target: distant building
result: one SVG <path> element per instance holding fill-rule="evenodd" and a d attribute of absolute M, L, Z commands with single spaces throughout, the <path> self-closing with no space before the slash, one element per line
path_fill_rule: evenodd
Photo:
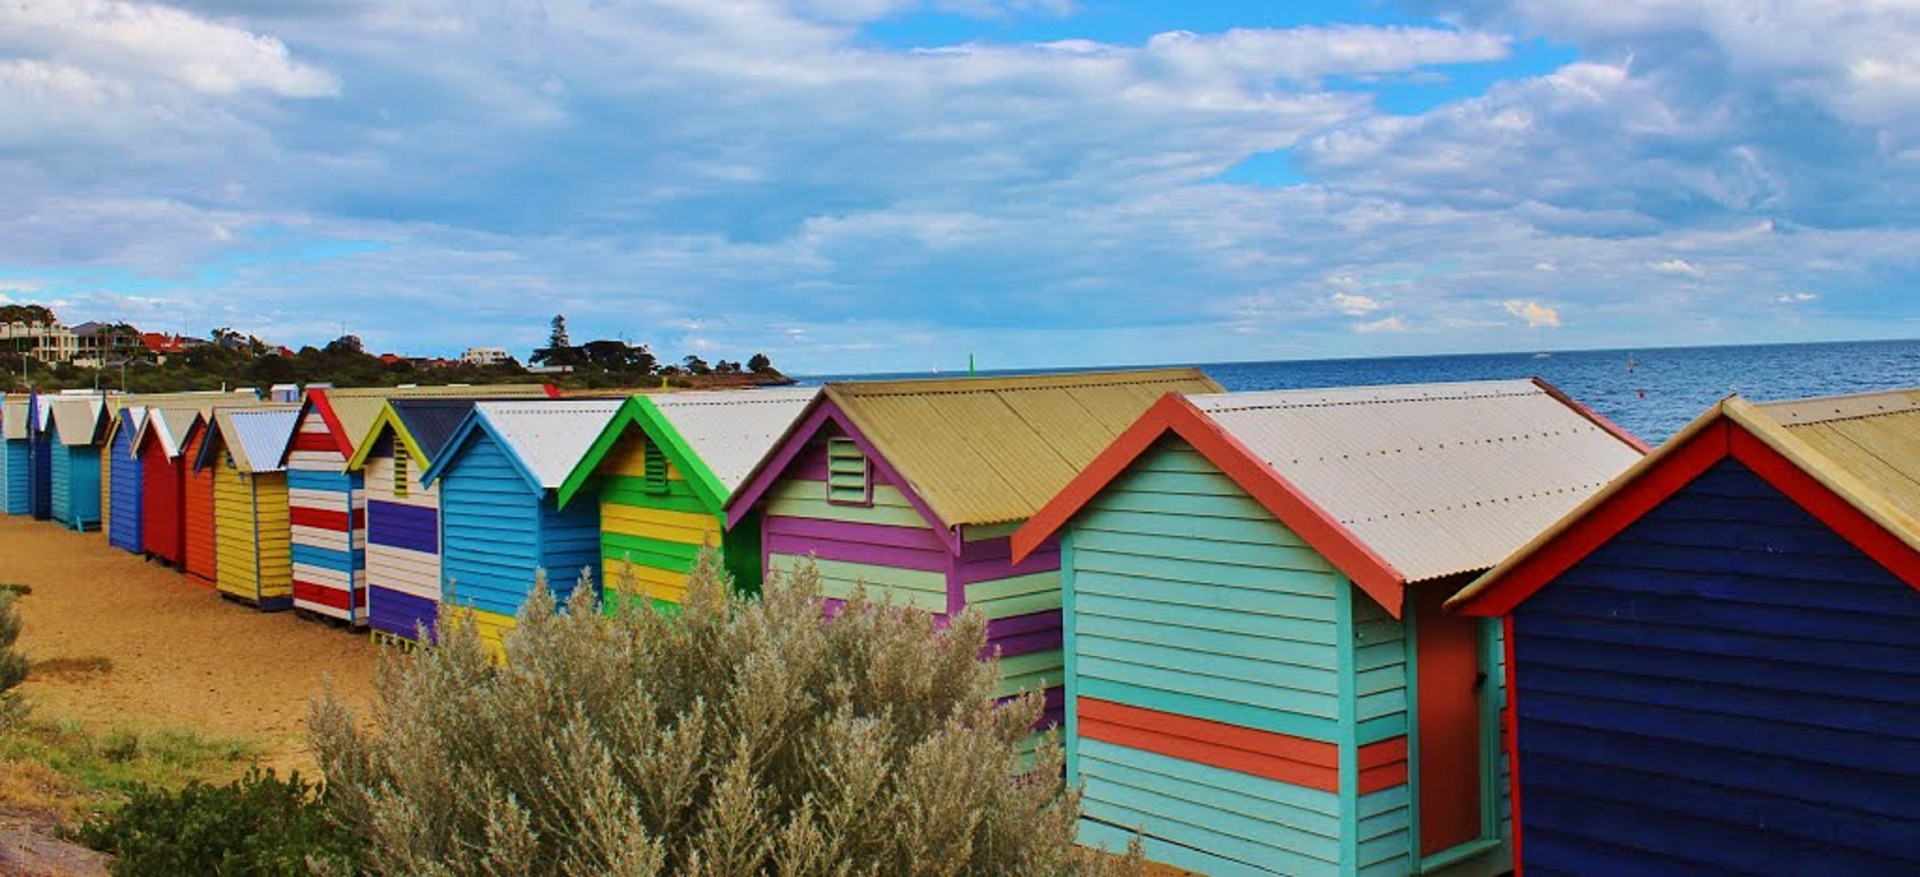
<path fill-rule="evenodd" d="M 470 347 L 461 355 L 460 360 L 463 364 L 482 366 L 490 366 L 509 362 L 512 358 L 506 349 L 494 347 Z"/>
<path fill-rule="evenodd" d="M 0 347 L 31 355 L 45 363 L 62 363 L 72 361 L 78 350 L 79 340 L 72 330 L 58 323 L 37 323 L 13 322 L 0 324 Z"/>
<path fill-rule="evenodd" d="M 87 368 L 98 368 L 107 363 L 123 361 L 131 354 L 143 348 L 142 336 L 130 327 L 114 324 L 90 321 L 72 327 L 71 331 L 75 338 L 74 354 L 70 361 L 77 366 Z"/>

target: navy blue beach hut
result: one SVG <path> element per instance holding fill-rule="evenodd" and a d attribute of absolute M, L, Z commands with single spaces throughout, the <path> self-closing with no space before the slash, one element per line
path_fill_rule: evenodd
<path fill-rule="evenodd" d="M 39 521 L 52 518 L 52 452 L 50 431 L 52 398 L 44 394 L 30 394 L 29 442 L 30 454 L 30 504 L 32 516 Z"/>
<path fill-rule="evenodd" d="M 7 394 L 0 402 L 0 512 L 10 515 L 26 515 L 31 513 L 30 494 L 30 477 L 31 455 L 29 444 L 31 418 L 30 397 L 25 394 Z"/>
<path fill-rule="evenodd" d="M 1755 873 L 1780 874 L 1920 874 L 1920 394 L 1919 390 L 1760 405 L 1729 398 L 1452 600 L 1450 610 L 1503 619 L 1508 660 L 1509 741 L 1520 870 L 1547 874 Z"/>
<path fill-rule="evenodd" d="M 134 553 L 143 552 L 143 467 L 134 453 L 134 441 L 140 432 L 148 409 L 139 405 L 121 405 L 110 427 L 103 453 L 111 456 L 111 462 L 107 465 L 108 497 L 107 529 L 109 545 Z"/>

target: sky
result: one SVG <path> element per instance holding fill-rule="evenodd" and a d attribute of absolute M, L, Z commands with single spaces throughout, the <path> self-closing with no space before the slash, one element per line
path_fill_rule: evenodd
<path fill-rule="evenodd" d="M 1499 0 L 1307 3 L 1275 0 L 306 0 L 0 1 L 0 301 L 49 303 L 68 322 L 108 318 L 197 336 L 222 325 L 296 347 L 358 333 L 373 350 L 428 355 L 499 345 L 524 356 L 564 313 L 575 342 L 608 337 L 649 344 L 661 357 L 745 358 L 758 351 L 797 374 L 991 367 L 1009 368 L 1913 337 L 1920 325 L 1920 6 L 1908 0 Z"/>

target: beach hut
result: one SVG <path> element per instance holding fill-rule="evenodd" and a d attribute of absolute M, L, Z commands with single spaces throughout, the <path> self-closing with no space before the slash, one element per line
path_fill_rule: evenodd
<path fill-rule="evenodd" d="M 30 416 L 28 441 L 30 453 L 29 481 L 30 504 L 32 517 L 37 520 L 47 520 L 52 518 L 52 447 L 49 434 L 51 423 L 51 397 L 46 394 L 29 394 L 31 412 Z"/>
<path fill-rule="evenodd" d="M 50 407 L 50 457 L 51 518 L 66 527 L 78 531 L 94 530 L 100 527 L 101 473 L 101 441 L 106 427 L 106 401 L 101 395 L 55 397 Z"/>
<path fill-rule="evenodd" d="M 1920 390 L 1760 405 L 1735 397 L 1725 400 L 1450 602 L 1455 612 L 1500 619 L 1508 635 L 1507 681 L 1520 864 L 1527 873 L 1920 874 L 1920 503 Z"/>
<path fill-rule="evenodd" d="M 1153 402 L 1169 392 L 1218 392 L 1220 387 L 1195 368 L 978 378 L 834 383 L 827 385 L 729 499 L 726 509 L 730 529 L 760 514 L 763 569 L 785 571 L 814 555 L 830 609 L 861 583 L 942 618 L 973 605 L 989 619 L 989 643 L 1000 654 L 1004 694 L 1044 689 L 1049 725 L 1060 718 L 1062 677 L 1058 553 L 1044 550 L 1018 564 L 1011 561 L 1009 535 Z"/>
<path fill-rule="evenodd" d="M 483 639 L 496 649 L 529 595 L 538 570 L 549 573 L 549 589 L 560 601 L 568 598 L 582 570 L 601 580 L 598 504 L 582 500 L 561 511 L 555 498 L 559 486 L 622 404 L 621 400 L 539 400 L 535 401 L 479 401 L 422 476 L 422 486 L 438 485 L 441 507 L 442 576 L 450 591 L 445 598 L 470 609 Z"/>
<path fill-rule="evenodd" d="M 1541 382 L 1520 381 L 1172 396 L 1153 405 L 1013 536 L 1014 560 L 1057 549 L 1063 561 L 1069 781 L 1083 786 L 1081 837 L 1120 849 L 1138 831 L 1151 860 L 1209 874 L 1497 874 L 1511 869 L 1500 791 L 1499 695 L 1481 683 L 1498 669 L 1498 627 L 1444 614 L 1441 602 L 1641 458 L 1644 446 Z"/>
<path fill-rule="evenodd" d="M 263 405 L 255 407 L 220 407 L 213 410 L 195 467 L 212 470 L 215 508 L 216 586 L 221 594 L 264 610 L 291 608 L 293 596 L 288 491 L 283 459 L 299 416 L 298 405 Z"/>
<path fill-rule="evenodd" d="M 112 401 L 116 412 L 109 426 L 103 452 L 103 480 L 107 485 L 108 496 L 103 518 L 110 545 L 135 554 L 144 551 L 142 528 L 143 469 L 134 453 L 134 440 L 145 423 L 147 408 L 126 398 Z"/>
<path fill-rule="evenodd" d="M 724 503 L 817 393 L 814 388 L 739 391 L 693 392 L 631 397 L 622 407 L 562 484 L 556 498 L 564 510 L 583 490 L 600 501 L 603 606 L 617 608 L 623 582 L 659 602 L 679 604 L 690 568 L 703 546 L 717 548 L 737 590 L 757 593 L 762 575 L 759 520 L 751 515 L 735 528 L 725 528 Z"/>
<path fill-rule="evenodd" d="M 295 437 L 285 456 L 293 527 L 294 608 L 357 625 L 366 624 L 365 509 L 362 474 L 347 470 L 347 463 L 355 454 L 355 443 L 363 439 L 389 398 L 469 398 L 553 395 L 553 390 L 543 384 L 349 389 L 312 388 L 303 402 Z"/>
<path fill-rule="evenodd" d="M 413 640 L 423 624 L 430 631 L 436 619 L 441 596 L 439 484 L 423 484 L 423 475 L 476 403 L 473 399 L 403 398 L 389 400 L 347 464 L 348 471 L 362 473 L 366 495 L 366 613 L 369 627 L 377 633 Z"/>
<path fill-rule="evenodd" d="M 216 502 L 215 497 L 216 469 L 196 465 L 210 430 L 211 417 L 217 406 L 208 405 L 198 409 L 186 429 L 186 437 L 181 441 L 179 458 L 183 469 L 183 492 L 182 515 L 183 545 L 182 570 L 191 582 L 213 588 L 217 582 Z"/>
<path fill-rule="evenodd" d="M 26 394 L 7 394 L 0 402 L 0 512 L 11 515 L 31 515 L 30 486 L 31 452 L 29 442 L 31 420 L 30 397 Z"/>
<path fill-rule="evenodd" d="M 177 568 L 183 567 L 185 552 L 185 513 L 186 471 L 191 465 L 181 454 L 183 441 L 200 415 L 196 408 L 174 404 L 150 406 L 134 442 L 134 458 L 142 469 L 141 529 L 143 551 L 149 556 Z"/>

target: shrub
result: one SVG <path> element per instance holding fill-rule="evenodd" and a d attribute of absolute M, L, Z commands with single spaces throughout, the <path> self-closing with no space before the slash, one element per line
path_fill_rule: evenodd
<path fill-rule="evenodd" d="M 29 667 L 28 660 L 14 648 L 23 624 L 16 606 L 17 591 L 0 589 L 0 726 L 15 724 L 27 713 L 26 706 L 14 689 L 27 678 Z"/>
<path fill-rule="evenodd" d="M 368 868 L 390 874 L 779 874 L 1075 874 L 1135 866 L 1131 861 L 1094 856 L 1072 844 L 1079 798 L 1060 782 L 1061 753 L 1049 736 L 1022 762 L 1041 704 L 1037 694 L 996 704 L 997 667 L 979 659 L 986 623 L 973 612 L 938 630 L 930 615 L 855 595 L 831 623 L 822 622 L 815 570 L 767 582 L 759 600 L 735 595 L 715 559 L 701 557 L 676 615 L 636 599 L 612 616 L 596 611 L 591 583 L 583 581 L 562 614 L 541 585 L 523 610 L 499 664 L 491 661 L 472 626 L 452 610 L 442 615 L 439 648 L 385 658 L 372 731 L 332 696 L 317 703 L 310 723 L 341 826 L 370 843 Z"/>
<path fill-rule="evenodd" d="M 289 875 L 310 873 L 308 858 L 331 862 L 350 861 L 349 838 L 340 835 L 320 804 L 320 789 L 295 773 L 282 780 L 272 772 L 253 769 L 241 780 L 218 786 L 194 782 L 175 792 L 145 785 L 135 786 L 126 805 L 83 826 L 77 834 L 81 843 L 116 856 L 111 868 L 115 875 Z"/>

